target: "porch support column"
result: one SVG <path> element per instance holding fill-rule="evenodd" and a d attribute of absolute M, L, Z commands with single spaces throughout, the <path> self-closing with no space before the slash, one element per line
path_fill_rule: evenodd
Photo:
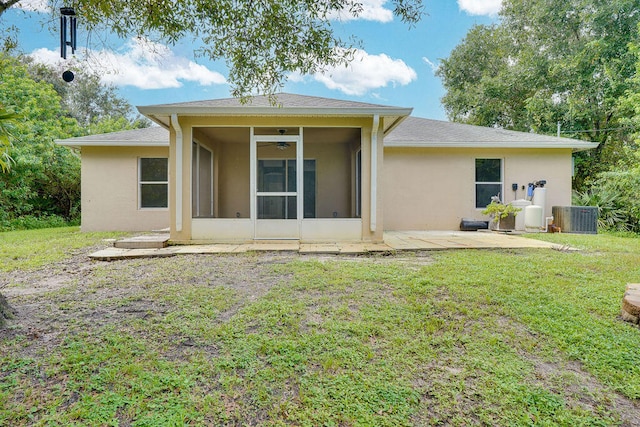
<path fill-rule="evenodd" d="M 304 209 L 303 205 L 304 201 L 304 166 L 303 127 L 299 127 L 299 138 L 296 144 L 296 191 L 297 213 L 296 217 L 298 222 L 298 236 L 301 236 L 301 231 L 302 221 L 304 217 Z"/>
<path fill-rule="evenodd" d="M 375 114 L 373 118 L 373 123 L 371 137 L 371 171 L 370 173 L 371 177 L 370 188 L 371 192 L 370 197 L 370 231 L 375 232 L 377 228 L 377 162 L 378 140 L 378 131 L 380 118 L 378 114 Z"/>
<path fill-rule="evenodd" d="M 176 232 L 181 232 L 183 227 L 183 179 L 182 175 L 183 151 L 183 133 L 178 121 L 177 114 L 171 114 L 171 125 L 174 129 L 176 133 L 176 172 L 175 176 L 176 190 L 175 208 L 176 222 L 175 226 Z"/>
<path fill-rule="evenodd" d="M 257 205 L 256 207 L 257 199 L 257 144 L 256 139 L 254 133 L 254 127 L 250 127 L 250 218 L 254 224 L 256 223 L 257 215 Z M 254 227 L 254 238 L 256 237 L 255 232 L 255 226 Z"/>

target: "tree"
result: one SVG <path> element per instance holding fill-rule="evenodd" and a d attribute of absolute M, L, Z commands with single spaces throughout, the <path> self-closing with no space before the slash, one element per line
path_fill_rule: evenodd
<path fill-rule="evenodd" d="M 83 132 L 77 122 L 61 109 L 60 98 L 51 85 L 43 84 L 30 78 L 26 67 L 15 58 L 5 55 L 0 55 L 0 73 L 3 77 L 3 88 L 0 92 L 0 103 L 12 106 L 22 119 L 15 122 L 13 132 L 15 139 L 13 154 L 14 164 L 8 173 L 0 175 L 0 222 L 28 215 L 38 216 L 45 215 L 58 215 L 70 218 L 74 208 L 69 206 L 76 197 L 73 193 L 79 193 L 79 159 L 74 153 L 64 147 L 55 146 L 54 139 L 80 136 Z M 61 193 L 68 195 L 62 200 L 58 198 Z"/>
<path fill-rule="evenodd" d="M 325 70 L 330 66 L 348 63 L 353 57 L 355 40 L 343 40 L 336 35 L 332 26 L 332 20 L 339 15 L 357 17 L 363 10 L 362 2 L 357 0 L 215 0 L 148 1 L 112 0 L 75 0 L 73 4 L 81 24 L 90 32 L 105 27 L 122 38 L 143 37 L 172 44 L 183 38 L 199 39 L 204 43 L 200 53 L 214 60 L 223 60 L 227 63 L 233 96 L 246 98 L 253 93 L 274 94 L 281 87 L 289 72 L 311 74 Z M 392 0 L 395 15 L 410 26 L 417 23 L 423 15 L 422 0 Z M 20 0 L 2 0 L 0 4 L 0 15 L 9 6 L 19 4 Z"/>
<path fill-rule="evenodd" d="M 9 112 L 0 105 L 0 172 L 7 172 L 9 169 L 11 159 L 9 155 L 9 150 L 11 146 L 11 134 L 9 129 L 12 121 L 16 119 L 17 115 Z M 2 294 L 0 294 L 0 327 L 4 326 L 6 319 L 13 317 L 13 311 Z"/>
<path fill-rule="evenodd" d="M 78 218 L 80 203 L 80 162 L 78 154 L 71 149 L 54 144 L 54 140 L 106 131 L 129 129 L 142 124 L 137 119 L 126 116 L 132 109 L 108 87 L 94 85 L 96 79 L 90 76 L 88 84 L 83 83 L 83 74 L 79 77 L 78 84 L 85 88 L 80 97 L 67 99 L 76 100 L 78 105 L 96 107 L 88 112 L 83 111 L 83 107 L 71 112 L 66 109 L 63 99 L 54 86 L 46 81 L 60 75 L 56 70 L 39 67 L 35 71 L 30 68 L 31 64 L 6 54 L 0 54 L 0 74 L 2 78 L 0 94 L 0 104 L 11 106 L 21 118 L 13 124 L 14 146 L 12 152 L 14 162 L 10 171 L 0 175 L 0 228 L 9 227 L 17 221 L 33 218 L 53 218 L 58 222 Z"/>
<path fill-rule="evenodd" d="M 0 172 L 6 172 L 9 170 L 11 161 L 10 152 L 10 148 L 12 147 L 11 138 L 11 129 L 13 121 L 19 117 L 16 114 L 8 111 L 0 104 Z"/>
<path fill-rule="evenodd" d="M 13 318 L 15 314 L 13 310 L 8 303 L 5 298 L 1 293 L 0 295 L 0 328 L 4 327 L 6 320 Z"/>
<path fill-rule="evenodd" d="M 98 73 L 79 68 L 74 69 L 75 78 L 72 82 L 68 83 L 60 79 L 62 65 L 56 69 L 49 65 L 40 64 L 27 57 L 20 58 L 27 67 L 29 74 L 35 81 L 50 84 L 61 98 L 62 109 L 71 117 L 77 120 L 80 126 L 89 134 L 104 133 L 126 129 L 149 127 L 151 122 L 136 112 L 129 102 L 119 95 L 115 86 L 102 83 Z"/>
<path fill-rule="evenodd" d="M 19 2 L 21 0 L 8 0 L 4 1 L 0 1 L 0 15 L 6 11 L 9 8 L 13 6 Z"/>
<path fill-rule="evenodd" d="M 589 176 L 605 170 L 620 159 L 621 150 L 630 140 L 628 132 L 621 128 L 624 116 L 619 107 L 619 100 L 629 88 L 635 69 L 635 56 L 629 48 L 630 43 L 638 40 L 637 26 L 640 21 L 637 0 L 596 1 L 592 0 L 504 0 L 500 25 L 475 27 L 442 64 L 439 74 L 447 91 L 443 103 L 451 120 L 555 135 L 559 121 L 564 135 L 601 143 L 597 149 L 577 156 L 578 176 L 575 183 L 580 187 Z M 457 78 L 469 68 L 473 68 L 473 78 L 468 80 Z M 467 62 L 471 56 L 476 62 Z"/>
<path fill-rule="evenodd" d="M 450 120 L 481 126 L 496 126 L 509 129 L 525 131 L 529 130 L 526 118 L 526 100 L 534 93 L 525 70 L 515 67 L 514 60 L 517 50 L 505 29 L 496 25 L 491 26 L 477 25 L 470 29 L 465 38 L 451 53 L 448 59 L 443 59 L 437 73 L 442 78 L 446 93 L 442 100 Z"/>

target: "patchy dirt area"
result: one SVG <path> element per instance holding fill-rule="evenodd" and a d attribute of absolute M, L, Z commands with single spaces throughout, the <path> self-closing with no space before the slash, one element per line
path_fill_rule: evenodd
<path fill-rule="evenodd" d="M 86 248 L 64 261 L 31 272 L 17 271 L 0 277 L 0 292 L 5 296 L 16 315 L 0 332 L 0 341 L 22 340 L 15 348 L 20 357 L 36 358 L 45 356 L 62 343 L 67 336 L 111 325 L 121 327 L 140 319 L 161 319 L 179 308 L 184 292 L 204 292 L 208 289 L 222 290 L 215 322 L 227 323 L 239 310 L 264 296 L 274 287 L 291 281 L 291 275 L 277 266 L 300 261 L 330 263 L 339 260 L 345 263 L 371 263 L 381 265 L 401 265 L 403 269 L 415 271 L 434 262 L 429 252 L 363 256 L 305 255 L 288 252 L 272 252 L 229 255 L 182 255 L 169 258 L 136 259 L 110 262 L 91 261 L 87 256 L 96 248 Z M 517 353 L 532 365 L 536 383 L 542 389 L 551 390 L 564 397 L 564 404 L 605 417 L 611 409 L 619 415 L 619 425 L 640 426 L 640 408 L 637 402 L 610 391 L 577 363 L 551 359 L 535 352 L 522 350 Z M 415 373 L 414 387 L 421 392 L 424 412 L 416 414 L 412 421 L 418 426 L 436 418 L 445 419 L 447 414 L 432 410 L 437 407 L 433 394 L 441 383 L 445 391 L 453 383 L 468 382 L 456 398 L 463 402 L 463 412 L 472 420 L 480 397 L 473 393 L 475 378 L 457 364 L 457 359 L 436 358 L 421 371 Z M 186 360 L 194 347 L 214 358 L 219 349 L 213 344 L 202 345 L 187 335 L 175 336 L 175 345 L 164 350 L 164 356 L 173 360 Z M 513 348 L 517 348 L 520 341 L 536 341 L 527 329 L 506 318 L 499 320 L 497 329 L 513 338 Z M 477 324 L 469 324 L 464 334 L 472 336 L 487 327 L 487 319 L 479 319 Z M 321 315 L 309 309 L 307 323 L 315 325 L 322 323 Z M 461 345 L 458 357 L 463 357 L 467 349 Z M 443 292 L 442 299 L 456 297 Z M 601 407 L 605 401 L 611 407 Z"/>
<path fill-rule="evenodd" d="M 162 280 L 174 287 L 198 282 L 227 288 L 237 296 L 238 302 L 218 316 L 221 321 L 228 319 L 242 306 L 255 300 L 266 293 L 272 286 L 287 280 L 286 276 L 274 273 L 273 266 L 298 260 L 314 260 L 320 262 L 342 261 L 351 262 L 399 263 L 413 270 L 433 261 L 426 251 L 399 256 L 377 255 L 342 256 L 334 255 L 302 255 L 290 252 L 260 252 L 247 254 L 211 255 L 184 255 L 168 258 L 135 259 L 107 262 L 90 260 L 88 255 L 97 249 L 93 247 L 75 253 L 71 258 L 34 271 L 17 271 L 4 274 L 0 279 L 0 292 L 6 297 L 16 317 L 7 321 L 6 328 L 0 330 L 0 340 L 27 334 L 32 343 L 25 349 L 32 354 L 43 353 L 60 342 L 60 335 L 86 326 L 93 327 L 117 321 L 126 324 L 126 318 L 152 314 L 161 315 L 171 309 L 171 303 L 160 303 L 157 298 L 145 298 L 144 293 L 149 291 L 154 281 Z"/>

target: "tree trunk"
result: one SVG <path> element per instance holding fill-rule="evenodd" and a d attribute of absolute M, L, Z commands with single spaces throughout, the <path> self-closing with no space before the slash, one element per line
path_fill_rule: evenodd
<path fill-rule="evenodd" d="M 5 323 L 6 320 L 14 317 L 15 313 L 12 308 L 11 308 L 2 294 L 0 294 L 0 328 L 4 327 Z"/>

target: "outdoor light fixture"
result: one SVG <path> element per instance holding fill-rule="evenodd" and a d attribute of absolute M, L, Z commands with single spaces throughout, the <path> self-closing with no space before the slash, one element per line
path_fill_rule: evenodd
<path fill-rule="evenodd" d="M 284 141 L 280 141 L 282 142 L 277 142 L 276 148 L 280 150 L 284 150 L 288 148 L 290 145 L 290 144 Z M 286 132 L 286 129 L 279 129 L 278 131 L 282 137 Z"/>

